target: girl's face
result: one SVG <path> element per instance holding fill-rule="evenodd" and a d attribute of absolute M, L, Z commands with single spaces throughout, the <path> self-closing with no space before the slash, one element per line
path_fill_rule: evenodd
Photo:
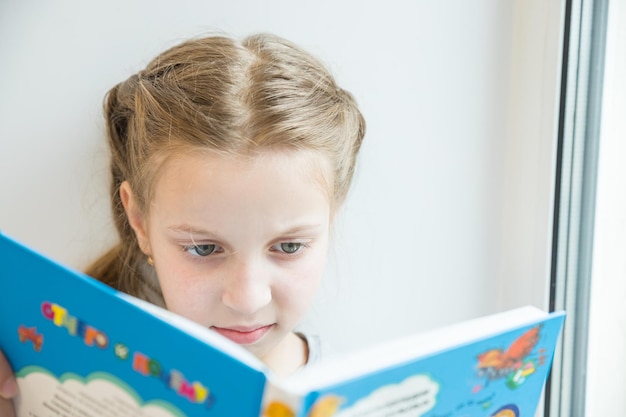
<path fill-rule="evenodd" d="M 295 349 L 293 330 L 310 306 L 323 273 L 327 253 L 331 213 L 328 190 L 324 186 L 325 164 L 319 155 L 301 151 L 289 153 L 267 153 L 252 159 L 229 159 L 213 155 L 201 154 L 185 156 L 167 162 L 157 180 L 147 217 L 138 211 L 128 184 L 124 184 L 121 190 L 126 209 L 143 251 L 152 256 L 165 301 L 168 309 L 210 328 L 246 348 L 276 370 L 289 354 L 303 355 L 302 343 Z"/>

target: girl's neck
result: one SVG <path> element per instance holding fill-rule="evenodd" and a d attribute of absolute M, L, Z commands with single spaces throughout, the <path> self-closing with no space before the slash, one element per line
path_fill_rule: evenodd
<path fill-rule="evenodd" d="M 292 332 L 287 335 L 270 353 L 261 359 L 276 375 L 283 376 L 289 376 L 305 365 L 308 359 L 308 346 L 306 341 Z"/>

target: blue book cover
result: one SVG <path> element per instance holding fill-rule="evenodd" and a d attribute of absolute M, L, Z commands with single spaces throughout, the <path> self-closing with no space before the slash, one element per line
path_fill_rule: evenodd
<path fill-rule="evenodd" d="M 263 409 L 269 417 L 295 416 L 300 417 L 508 417 L 535 416 L 565 318 L 565 312 L 547 313 L 529 306 L 472 320 L 420 334 L 405 337 L 322 362 L 305 370 L 286 381 L 284 391 L 274 385 L 265 397 Z"/>
<path fill-rule="evenodd" d="M 0 234 L 0 346 L 9 360 L 18 379 L 21 394 L 15 402 L 19 416 L 139 416 L 172 417 L 195 416 L 258 416 L 266 380 L 265 371 L 260 362 L 241 347 L 206 329 L 192 333 L 195 324 L 180 318 L 180 327 L 155 317 L 127 296 L 85 275 L 62 266 Z"/>
<path fill-rule="evenodd" d="M 565 317 L 563 312 L 548 314 L 533 307 L 522 308 L 395 340 L 345 355 L 326 359 L 280 381 L 260 361 L 236 344 L 183 318 L 119 292 L 81 273 L 63 266 L 0 234 L 0 345 L 18 378 L 20 394 L 14 403 L 19 417 L 76 416 L 233 417 L 515 417 L 535 415 Z"/>

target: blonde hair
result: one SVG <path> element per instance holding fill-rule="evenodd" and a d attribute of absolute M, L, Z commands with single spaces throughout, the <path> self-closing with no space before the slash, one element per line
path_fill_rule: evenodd
<path fill-rule="evenodd" d="M 258 34 L 239 41 L 223 36 L 212 36 L 188 40 L 164 52 L 149 63 L 143 70 L 112 88 L 106 95 L 104 106 L 111 157 L 111 198 L 114 220 L 121 242 L 91 265 L 86 273 L 118 289 L 143 298 L 152 298 L 150 291 L 160 297 L 157 281 L 145 277 L 145 256 L 140 250 L 121 203 L 119 191 L 122 182 L 128 181 L 140 208 L 145 211 L 159 170 L 168 158 L 186 151 L 207 150 L 225 155 L 252 155 L 269 149 L 317 151 L 326 157 L 333 171 L 329 193 L 333 205 L 340 205 L 347 195 L 353 175 L 357 156 L 365 131 L 365 122 L 351 94 L 337 86 L 333 77 L 317 59 L 288 41 L 273 35 Z"/>

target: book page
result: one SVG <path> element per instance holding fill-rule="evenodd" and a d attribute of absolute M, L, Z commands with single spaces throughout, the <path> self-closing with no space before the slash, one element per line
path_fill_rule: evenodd
<path fill-rule="evenodd" d="M 34 367 L 25 372 L 21 372 L 22 377 L 18 378 L 21 395 L 15 400 L 15 406 L 18 417 L 132 417 L 139 416 L 162 417 L 183 417 L 184 413 L 168 403 L 161 401 L 153 401 L 143 405 L 136 392 L 122 381 L 107 374 L 95 374 L 86 379 L 73 375 L 64 375 L 62 382 L 43 369 Z"/>

